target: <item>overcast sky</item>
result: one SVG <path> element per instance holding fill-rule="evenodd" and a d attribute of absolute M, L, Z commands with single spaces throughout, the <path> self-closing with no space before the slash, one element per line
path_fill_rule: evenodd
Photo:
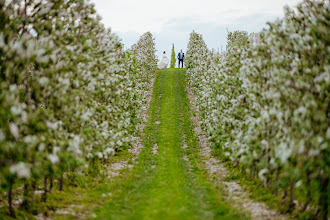
<path fill-rule="evenodd" d="M 266 27 L 266 22 L 276 20 L 276 18 L 283 17 L 283 8 L 285 5 L 294 6 L 301 0 L 165 0 L 161 1 L 157 0 L 91 0 L 96 5 L 96 9 L 101 16 L 106 27 L 111 27 L 112 30 L 119 35 L 126 48 L 137 42 L 142 33 L 149 31 L 155 36 L 157 55 L 161 58 L 162 51 L 166 51 L 169 57 L 173 42 L 177 53 L 182 48 L 185 52 L 190 34 L 193 30 L 203 35 L 205 41 L 209 48 L 213 48 L 221 50 L 221 45 L 225 50 L 227 30 L 231 31 L 238 30 L 244 30 L 250 32 L 259 32 L 262 28 Z"/>

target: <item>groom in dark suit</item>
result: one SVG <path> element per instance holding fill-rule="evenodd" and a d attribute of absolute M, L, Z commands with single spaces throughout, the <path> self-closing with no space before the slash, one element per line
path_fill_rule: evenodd
<path fill-rule="evenodd" d="M 183 65 L 184 53 L 183 53 L 181 48 L 181 51 L 178 55 L 178 60 L 179 60 L 178 64 L 178 68 L 180 68 L 180 61 L 182 65 L 181 65 L 183 69 Z"/>

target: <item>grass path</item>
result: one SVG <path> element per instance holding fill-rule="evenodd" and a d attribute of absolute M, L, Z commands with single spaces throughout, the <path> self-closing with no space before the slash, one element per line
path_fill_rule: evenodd
<path fill-rule="evenodd" d="M 129 170 L 105 187 L 104 191 L 111 192 L 111 197 L 106 200 L 105 205 L 94 211 L 98 219 L 242 219 L 241 215 L 223 202 L 219 192 L 211 186 L 204 171 L 199 168 L 201 161 L 198 152 L 198 143 L 193 134 L 189 113 L 189 104 L 185 91 L 185 70 L 167 69 L 158 72 L 154 86 L 154 93 L 150 108 L 150 120 L 145 129 L 144 148 L 136 162 L 133 169 Z"/>

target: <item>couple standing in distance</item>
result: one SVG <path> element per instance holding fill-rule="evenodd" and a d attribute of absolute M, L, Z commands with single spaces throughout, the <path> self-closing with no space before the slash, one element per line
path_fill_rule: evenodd
<path fill-rule="evenodd" d="M 169 60 L 166 55 L 166 53 L 164 50 L 162 59 L 161 61 L 158 66 L 159 66 L 160 69 L 164 69 L 167 68 L 168 64 L 169 64 Z M 180 62 L 181 64 L 181 68 L 183 68 L 183 61 L 185 56 L 182 50 L 181 48 L 181 50 L 178 54 L 177 59 L 178 57 L 178 68 L 180 68 Z"/>

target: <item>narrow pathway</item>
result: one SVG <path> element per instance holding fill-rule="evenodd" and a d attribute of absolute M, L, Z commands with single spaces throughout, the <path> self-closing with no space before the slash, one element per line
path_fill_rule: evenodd
<path fill-rule="evenodd" d="M 143 142 L 144 147 L 139 157 L 135 160 L 133 169 L 127 169 L 125 174 L 120 176 L 104 189 L 111 193 L 104 206 L 95 211 L 97 219 L 242 219 L 246 217 L 222 201 L 220 189 L 213 188 L 208 179 L 206 171 L 201 170 L 199 164 L 204 163 L 199 153 L 198 140 L 194 135 L 193 128 L 189 113 L 189 102 L 186 96 L 184 70 L 172 69 L 167 69 L 158 72 L 154 85 L 154 93 L 150 108 L 151 116 L 144 132 Z"/>

